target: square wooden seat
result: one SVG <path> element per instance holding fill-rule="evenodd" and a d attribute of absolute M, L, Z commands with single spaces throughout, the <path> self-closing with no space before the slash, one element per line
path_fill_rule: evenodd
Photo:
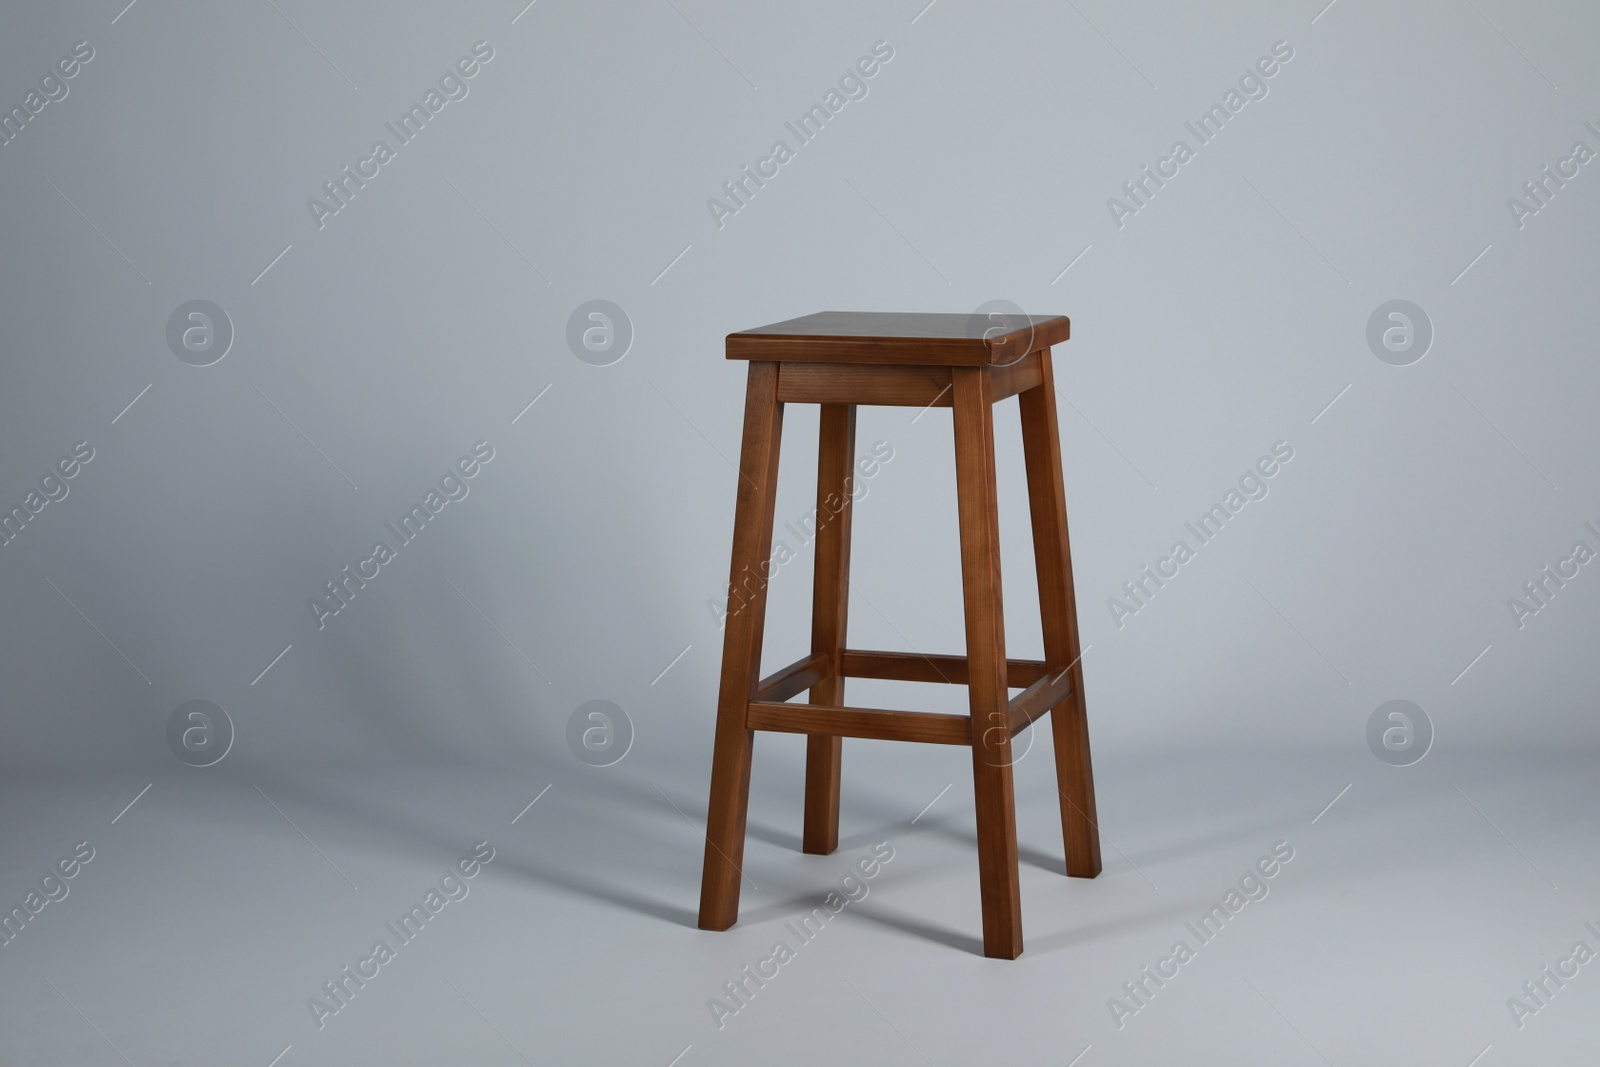
<path fill-rule="evenodd" d="M 1037 349 L 1046 349 L 1069 338 L 1069 320 L 1063 316 L 853 312 L 826 311 L 728 335 L 725 348 L 729 359 L 875 364 L 930 364 L 946 366 L 992 366 L 1008 364 Z"/>
<path fill-rule="evenodd" d="M 1050 347 L 1069 337 L 1066 317 L 823 312 L 727 336 L 727 358 L 750 361 L 729 585 L 746 591 L 726 617 L 699 924 L 703 929 L 727 930 L 737 919 L 754 730 L 808 734 L 803 849 L 825 855 L 837 847 L 842 737 L 968 745 L 972 747 L 985 955 L 1014 959 L 1022 948 L 1010 739 L 1050 711 L 1068 875 L 1094 878 L 1101 869 L 1063 486 Z M 858 405 L 952 406 L 967 651 L 963 657 L 849 649 L 845 642 L 856 409 Z M 787 403 L 821 404 L 811 652 L 766 678 L 759 677 L 783 407 Z M 1015 394 L 1019 399 L 1045 652 L 1044 660 L 1007 659 L 1003 632 L 992 404 Z M 844 705 L 844 680 L 850 677 L 967 684 L 970 715 L 880 710 Z M 809 704 L 787 703 L 809 690 Z"/>

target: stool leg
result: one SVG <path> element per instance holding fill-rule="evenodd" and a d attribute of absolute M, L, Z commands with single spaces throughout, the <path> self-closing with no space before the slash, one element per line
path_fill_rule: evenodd
<path fill-rule="evenodd" d="M 704 930 L 726 930 L 737 921 L 751 763 L 753 734 L 746 724 L 747 709 L 758 685 L 766 600 L 766 567 L 770 556 L 783 406 L 776 400 L 777 363 L 765 361 L 750 362 L 730 574 L 730 599 L 726 622 L 708 812 L 699 925 Z"/>
<path fill-rule="evenodd" d="M 1091 879 L 1101 872 L 1101 861 L 1066 513 L 1054 384 L 1049 351 L 1041 352 L 1042 384 L 1019 395 L 1046 663 L 1052 672 L 1068 670 L 1072 692 L 1050 712 L 1056 761 L 1067 874 Z"/>
<path fill-rule="evenodd" d="M 811 651 L 829 656 L 829 675 L 810 690 L 811 704 L 843 705 L 844 690 L 841 655 L 845 646 L 851 526 L 851 511 L 856 430 L 856 405 L 822 404 L 820 421 L 816 519 L 817 523 Z M 831 854 L 837 847 L 838 833 L 842 738 L 836 735 L 808 734 L 805 785 L 803 852 L 821 855 Z"/>
<path fill-rule="evenodd" d="M 987 367 L 957 367 L 953 369 L 954 435 L 966 630 L 976 814 L 985 956 L 1012 960 L 1023 952 L 1010 738 L 999 550 L 991 390 Z"/>

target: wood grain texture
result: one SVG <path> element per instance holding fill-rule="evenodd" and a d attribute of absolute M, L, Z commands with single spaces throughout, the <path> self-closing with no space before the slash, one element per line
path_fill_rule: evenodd
<path fill-rule="evenodd" d="M 753 699 L 770 702 L 783 702 L 817 685 L 831 670 L 828 657 L 816 654 L 808 654 L 760 681 Z"/>
<path fill-rule="evenodd" d="M 782 402 L 833 405 L 857 405 L 921 407 L 950 405 L 950 369 L 946 367 L 913 365 L 879 366 L 862 364 L 789 362 L 780 364 L 779 397 Z"/>
<path fill-rule="evenodd" d="M 967 314 L 923 313 L 823 312 L 726 335 L 726 355 L 730 359 L 886 364 L 921 364 L 955 366 L 992 366 L 1013 363 L 1031 352 L 1067 340 L 1071 329 L 1067 317 L 1033 315 L 1013 329 L 997 327 L 994 320 Z"/>
<path fill-rule="evenodd" d="M 1041 381 L 1041 355 L 1047 357 L 1048 349 L 1045 353 L 1033 352 L 1015 363 L 989 368 L 991 402 L 998 402 L 1036 387 Z"/>
<path fill-rule="evenodd" d="M 845 679 L 839 667 L 846 634 L 857 407 L 852 404 L 823 404 L 820 415 L 812 624 L 812 654 L 826 658 L 826 675 L 809 691 L 811 704 L 837 706 L 844 702 Z M 802 844 L 804 853 L 826 855 L 837 848 L 843 739 L 837 734 L 821 732 L 808 736 Z"/>
<path fill-rule="evenodd" d="M 980 367 L 963 367 L 953 370 L 955 457 L 967 647 L 969 696 L 984 953 L 991 958 L 1017 959 L 1023 949 L 1008 710 L 992 410 L 989 373 Z"/>
<path fill-rule="evenodd" d="M 770 554 L 783 408 L 776 399 L 777 365 L 756 361 L 749 368 L 729 583 L 737 589 L 749 574 L 756 577 L 751 597 L 726 618 L 703 868 L 699 927 L 710 930 L 726 930 L 737 921 L 751 764 L 753 734 L 746 722 L 746 709 L 758 686 L 768 581 L 762 576 Z"/>
<path fill-rule="evenodd" d="M 971 744 L 970 718 L 964 715 L 820 705 L 754 702 L 749 705 L 748 721 L 753 729 L 781 732 L 812 734 L 821 731 L 838 736 L 955 745 Z"/>
<path fill-rule="evenodd" d="M 842 670 L 846 677 L 894 680 L 933 683 L 968 684 L 968 666 L 965 656 L 846 649 L 841 658 Z M 1007 659 L 1006 666 L 1008 687 L 1022 688 L 1033 684 L 1046 675 L 1046 666 L 1043 660 Z"/>
<path fill-rule="evenodd" d="M 1067 521 L 1054 380 L 1049 352 L 1041 358 L 1041 385 L 1020 395 L 1019 399 L 1046 661 L 1052 671 L 1067 670 L 1070 694 L 1052 710 L 1051 717 L 1067 872 L 1070 876 L 1092 878 L 1102 869 Z"/>
<path fill-rule="evenodd" d="M 1008 727 L 1013 737 L 1049 712 L 1065 698 L 1070 689 L 1070 672 L 1064 670 L 1042 677 L 1011 699 L 1008 710 Z"/>

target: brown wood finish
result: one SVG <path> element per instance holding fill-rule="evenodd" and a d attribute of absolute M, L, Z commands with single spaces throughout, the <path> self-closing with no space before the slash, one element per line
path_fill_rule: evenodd
<path fill-rule="evenodd" d="M 954 438 L 967 649 L 970 722 L 985 956 L 1014 960 L 1023 951 L 1007 692 L 990 379 L 983 368 L 963 367 L 954 370 Z"/>
<path fill-rule="evenodd" d="M 925 407 L 930 406 L 950 406 L 950 368 L 933 366 L 873 366 L 861 364 L 785 362 L 779 365 L 779 401 L 798 403 Z"/>
<path fill-rule="evenodd" d="M 754 701 L 783 702 L 817 685 L 827 676 L 831 668 L 827 656 L 813 653 L 799 659 L 760 681 L 753 697 Z"/>
<path fill-rule="evenodd" d="M 990 379 L 990 394 L 992 402 L 998 402 L 1036 387 L 1042 379 L 1041 365 L 1048 357 L 1048 351 L 1042 353 L 1035 351 L 1018 361 L 1009 365 L 990 368 L 988 372 Z"/>
<path fill-rule="evenodd" d="M 702 929 L 726 930 L 736 922 L 741 884 L 753 734 L 746 722 L 746 710 L 758 686 L 766 601 L 766 580 L 762 576 L 770 555 L 783 409 L 776 399 L 777 365 L 756 360 L 749 368 L 729 583 L 737 588 L 748 573 L 757 576 L 752 597 L 726 618 L 703 869 L 699 925 Z"/>
<path fill-rule="evenodd" d="M 968 664 L 964 656 L 876 651 L 846 650 L 841 658 L 844 676 L 850 677 L 934 683 L 968 684 Z M 1007 659 L 1007 687 L 1027 687 L 1046 675 L 1045 661 L 1034 660 Z"/>
<path fill-rule="evenodd" d="M 845 679 L 839 662 L 845 645 L 849 581 L 850 540 L 856 436 L 856 405 L 829 403 L 820 407 L 812 639 L 812 655 L 826 657 L 826 675 L 810 688 L 810 704 L 836 707 L 844 702 Z M 804 794 L 803 851 L 810 854 L 829 855 L 837 848 L 842 750 L 842 737 L 826 732 L 808 736 Z"/>
<path fill-rule="evenodd" d="M 1069 672 L 1063 670 L 1053 675 L 1048 675 L 1039 679 L 1011 700 L 1008 709 L 1008 726 L 1013 737 L 1029 725 L 1049 712 L 1064 699 L 1070 689 Z"/>
<path fill-rule="evenodd" d="M 1066 670 L 1070 686 L 1067 698 L 1053 708 L 1051 717 L 1067 872 L 1072 877 L 1094 878 L 1102 869 L 1068 532 L 1053 370 L 1049 358 L 1042 360 L 1042 381 L 1038 387 L 1020 395 L 1019 401 L 1046 661 L 1052 671 Z"/>
<path fill-rule="evenodd" d="M 922 364 L 956 366 L 992 366 L 1009 364 L 1032 352 L 1068 340 L 1070 322 L 1065 316 L 1030 316 L 1030 322 L 1001 333 L 992 320 L 971 315 L 930 313 L 824 312 L 727 335 L 726 356 L 733 359 L 880 364 Z"/>
<path fill-rule="evenodd" d="M 962 715 L 805 704 L 755 702 L 750 705 L 747 722 L 754 729 L 781 732 L 814 734 L 821 730 L 833 735 L 873 739 L 956 745 L 971 744 L 970 718 Z"/>
<path fill-rule="evenodd" d="M 1050 344 L 1067 339 L 1066 318 L 1035 316 L 1021 328 L 983 338 L 969 316 L 825 313 L 728 336 L 728 358 L 750 360 L 730 581 L 752 593 L 726 618 L 699 923 L 704 929 L 725 930 L 737 920 L 754 730 L 807 734 L 804 851 L 823 855 L 837 849 L 842 737 L 966 745 L 972 749 L 985 956 L 1014 959 L 1022 950 L 1011 738 L 1050 712 L 1068 874 L 1093 878 L 1101 866 L 1069 546 Z M 952 407 L 967 653 L 959 656 L 847 649 L 846 636 L 856 404 Z M 816 552 L 811 652 L 764 679 L 759 678 L 766 600 L 765 570 L 772 538 L 783 405 L 800 402 L 821 404 Z M 1013 394 L 1019 397 L 1045 652 L 1043 661 L 1005 658 L 992 405 Z M 970 714 L 949 715 L 844 706 L 846 677 L 967 684 Z M 809 689 L 808 704 L 787 702 Z"/>

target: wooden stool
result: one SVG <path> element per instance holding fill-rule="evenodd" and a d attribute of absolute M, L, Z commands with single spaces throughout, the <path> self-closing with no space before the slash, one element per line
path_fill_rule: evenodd
<path fill-rule="evenodd" d="M 1047 711 L 1051 715 L 1068 875 L 1094 878 L 1101 868 L 1076 619 L 1050 348 L 1070 335 L 1068 318 L 1016 316 L 999 326 L 966 315 L 825 312 L 727 336 L 726 358 L 750 360 L 709 807 L 699 927 L 724 931 L 737 921 L 754 730 L 807 734 L 803 846 L 805 853 L 830 854 L 837 846 L 842 737 L 968 745 L 972 748 L 985 956 L 1014 959 L 1023 951 L 1010 740 Z M 856 410 L 857 405 L 952 406 L 967 653 L 962 656 L 852 650 L 845 643 Z M 764 679 L 759 677 L 783 404 L 821 404 L 815 573 L 811 653 Z M 1006 659 L 1003 631 L 992 404 L 1019 395 L 1045 654 L 1044 661 Z M 843 707 L 846 677 L 967 684 L 971 716 Z M 809 705 L 786 703 L 809 689 Z"/>

